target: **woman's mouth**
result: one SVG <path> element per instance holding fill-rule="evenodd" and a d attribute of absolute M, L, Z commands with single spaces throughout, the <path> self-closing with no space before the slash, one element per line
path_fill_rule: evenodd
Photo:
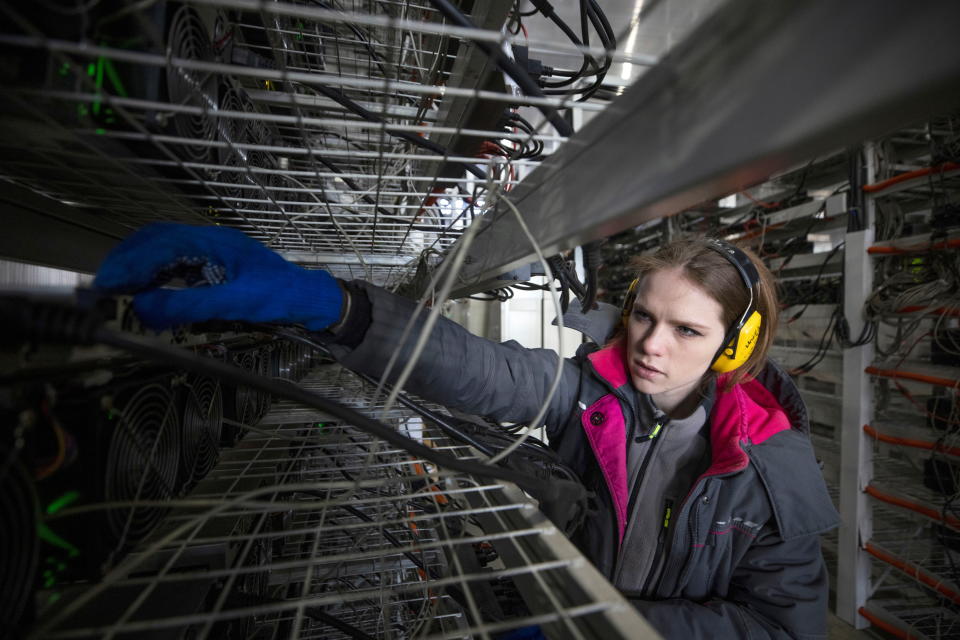
<path fill-rule="evenodd" d="M 651 380 L 658 376 L 664 375 L 662 371 L 638 361 L 635 361 L 635 367 L 634 367 L 636 375 L 642 379 Z"/>

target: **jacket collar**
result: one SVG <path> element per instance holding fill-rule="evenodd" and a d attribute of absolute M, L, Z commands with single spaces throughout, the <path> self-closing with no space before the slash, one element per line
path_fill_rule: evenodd
<path fill-rule="evenodd" d="M 620 338 L 609 345 L 592 353 L 587 356 L 597 374 L 614 389 L 620 389 L 628 384 L 630 380 L 626 362 L 625 339 Z"/>
<path fill-rule="evenodd" d="M 711 411 L 711 466 L 703 475 L 719 475 L 741 470 L 749 464 L 749 459 L 743 445 L 762 443 L 774 434 L 791 428 L 791 421 L 778 399 L 758 379 L 744 382 L 727 391 L 722 391 L 729 374 L 718 376 L 715 400 Z M 617 391 L 631 384 L 627 367 L 625 340 L 621 338 L 609 345 L 587 356 L 598 376 Z M 773 366 L 774 378 L 779 379 L 782 372 Z M 807 426 L 803 415 L 803 421 L 797 425 L 802 430 Z M 766 369 L 764 374 L 771 377 Z"/>

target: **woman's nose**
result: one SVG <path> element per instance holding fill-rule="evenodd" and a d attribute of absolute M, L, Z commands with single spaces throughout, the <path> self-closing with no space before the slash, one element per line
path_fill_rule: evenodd
<path fill-rule="evenodd" d="M 645 354 L 655 356 L 663 354 L 665 338 L 663 328 L 657 325 L 651 325 L 641 339 L 640 344 L 642 350 Z"/>

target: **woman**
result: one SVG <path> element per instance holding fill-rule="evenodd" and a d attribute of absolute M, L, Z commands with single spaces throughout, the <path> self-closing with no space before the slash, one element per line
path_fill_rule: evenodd
<path fill-rule="evenodd" d="M 838 524 L 809 441 L 805 408 L 791 379 L 765 359 L 776 329 L 777 307 L 773 278 L 758 259 L 719 240 L 689 239 L 670 244 L 639 260 L 638 275 L 624 309 L 623 321 L 605 347 L 585 347 L 563 363 L 562 380 L 544 418 L 551 446 L 596 495 L 592 514 L 574 537 L 580 548 L 666 638 L 825 638 L 828 582 L 817 536 Z M 406 362 L 416 337 L 400 340 L 415 304 L 363 282 L 337 283 L 327 273 L 301 270 L 235 230 L 151 224 L 113 250 L 98 273 L 96 285 L 113 290 L 149 290 L 138 295 L 134 304 L 143 321 L 156 328 L 213 318 L 300 323 L 325 336 L 338 359 L 348 367 L 377 377 L 396 348 Z M 437 324 L 407 387 L 415 393 L 454 408 L 504 421 L 532 420 L 545 399 L 558 362 L 555 352 L 477 338 L 450 321 Z M 213 286 L 174 291 L 153 289 L 158 279 L 187 265 Z"/>

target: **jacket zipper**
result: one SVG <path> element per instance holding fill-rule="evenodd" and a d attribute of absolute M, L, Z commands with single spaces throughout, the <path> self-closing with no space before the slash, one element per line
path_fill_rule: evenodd
<path fill-rule="evenodd" d="M 657 421 L 654 426 L 650 434 L 644 437 L 652 442 L 647 451 L 638 473 L 628 502 L 627 514 L 628 520 L 631 516 L 639 493 L 640 487 L 645 476 L 646 470 L 655 452 L 658 441 L 657 437 L 665 423 L 664 421 Z"/>
<path fill-rule="evenodd" d="M 706 487 L 709 480 L 716 478 L 723 478 L 733 475 L 738 472 L 729 472 L 700 478 L 695 486 L 691 490 L 680 504 L 679 508 L 676 512 L 678 519 L 683 520 L 684 511 L 689 505 L 692 511 L 697 509 L 701 499 L 706 492 Z M 668 569 L 672 569 L 681 560 L 685 558 L 689 561 L 690 549 L 685 549 L 681 558 L 677 551 L 681 546 L 677 537 L 682 533 L 682 528 L 675 528 L 674 537 L 667 560 L 655 586 L 655 591 L 652 595 L 660 592 L 663 580 L 668 573 Z M 688 535 L 693 528 L 694 522 L 699 522 L 699 514 L 697 511 L 696 518 L 686 515 L 687 529 Z M 680 584 L 689 570 L 684 570 L 683 575 L 677 577 L 677 583 Z M 690 498 L 696 495 L 696 500 L 691 502 Z"/>
<path fill-rule="evenodd" d="M 631 494 L 628 501 L 624 534 L 624 542 L 628 531 L 634 506 L 639 493 L 640 486 L 643 480 L 648 465 L 651 459 L 657 444 L 657 437 L 660 433 L 666 421 L 662 420 L 658 420 L 655 424 L 650 434 L 645 438 L 652 441 L 645 455 L 635 481 L 631 490 Z M 618 547 L 614 555 L 613 572 L 614 581 L 617 581 L 619 577 L 619 569 L 618 565 L 622 543 Z M 615 516 L 614 517 L 614 525 L 618 526 Z"/>
<path fill-rule="evenodd" d="M 681 547 L 679 537 L 683 532 L 683 527 L 674 529 L 674 538 L 671 545 L 671 551 L 664 564 L 663 570 L 658 577 L 653 593 L 648 595 L 655 596 L 662 588 L 665 577 L 673 572 L 674 566 L 678 564 L 681 555 L 677 550 Z M 691 503 L 688 498 L 695 493 L 692 490 L 685 499 L 681 502 L 678 513 L 678 520 L 682 522 L 685 520 L 687 525 L 686 528 L 688 536 L 692 527 L 692 519 L 689 514 L 684 518 L 684 511 Z M 684 558 L 689 556 L 689 548 L 682 555 Z"/>
<path fill-rule="evenodd" d="M 668 498 L 664 500 L 664 508 L 662 518 L 662 526 L 658 535 L 657 544 L 654 555 L 654 563 L 651 567 L 640 593 L 645 596 L 651 595 L 648 592 L 658 568 L 662 569 L 661 565 L 658 561 L 663 551 L 663 547 L 668 534 L 674 503 L 672 499 Z"/>

